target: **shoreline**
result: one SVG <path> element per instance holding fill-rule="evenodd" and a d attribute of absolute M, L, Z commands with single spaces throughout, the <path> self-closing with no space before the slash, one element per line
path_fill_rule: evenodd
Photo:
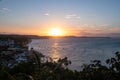
<path fill-rule="evenodd" d="M 106 65 L 103 65 L 100 60 L 94 60 L 89 64 L 83 64 L 82 69 L 81 71 L 73 70 L 69 69 L 68 66 L 69 64 L 70 66 L 71 62 L 67 57 L 61 58 L 60 57 L 58 61 L 54 62 L 51 58 L 46 56 L 41 53 L 36 51 L 32 48 L 30 49 L 32 50 L 28 50 L 26 43 L 30 41 L 27 39 L 28 40 L 27 42 L 25 38 L 25 43 L 22 36 L 22 38 L 20 39 L 20 38 L 18 39 L 14 38 L 19 41 L 13 42 L 12 42 L 12 45 L 8 43 L 12 41 L 9 39 L 7 39 L 8 41 L 3 41 L 1 42 L 6 44 L 2 44 L 2 47 L 5 47 L 5 49 L 1 50 L 0 55 L 0 79 L 3 80 L 90 80 L 88 79 L 95 80 L 99 80 L 97 79 L 103 80 L 107 79 L 108 80 L 118 80 L 120 79 L 119 75 L 120 71 L 120 52 L 116 52 L 114 57 L 107 59 L 106 60 Z M 19 60 L 16 58 L 13 57 L 23 57 L 27 56 L 25 54 L 29 55 L 28 56 L 26 62 L 25 60 L 20 58 Z M 15 60 L 18 60 L 17 63 L 14 63 Z M 2 51 L 6 51 L 7 52 L 4 52 Z M 7 49 L 6 47 L 7 44 Z M 8 64 L 11 63 L 13 64 Z M 10 54 L 10 50 L 11 52 Z M 14 43 L 14 46 L 13 44 Z M 27 53 L 24 53 L 25 52 Z M 118 65 L 115 65 L 116 64 Z"/>

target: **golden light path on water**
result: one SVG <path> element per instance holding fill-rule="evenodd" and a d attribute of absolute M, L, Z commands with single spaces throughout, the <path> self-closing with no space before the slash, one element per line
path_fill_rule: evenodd
<path fill-rule="evenodd" d="M 60 57 L 61 59 L 61 56 L 58 50 L 59 48 L 58 49 L 59 45 L 59 44 L 56 40 L 52 46 L 52 51 L 50 55 L 54 62 L 55 61 L 57 61 Z"/>

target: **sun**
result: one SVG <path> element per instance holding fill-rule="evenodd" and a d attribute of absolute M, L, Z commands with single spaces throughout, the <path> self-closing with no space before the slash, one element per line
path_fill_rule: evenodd
<path fill-rule="evenodd" d="M 51 28 L 50 35 L 51 36 L 62 36 L 62 31 L 58 28 L 53 28 L 52 30 Z"/>

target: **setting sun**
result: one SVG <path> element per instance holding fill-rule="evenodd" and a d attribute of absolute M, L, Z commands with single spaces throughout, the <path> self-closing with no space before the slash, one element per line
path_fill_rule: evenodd
<path fill-rule="evenodd" d="M 62 36 L 62 31 L 61 30 L 57 28 L 53 28 L 50 32 L 50 36 Z"/>

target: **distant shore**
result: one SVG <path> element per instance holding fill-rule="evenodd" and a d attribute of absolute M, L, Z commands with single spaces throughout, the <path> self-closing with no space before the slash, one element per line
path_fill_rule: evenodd
<path fill-rule="evenodd" d="M 30 39 L 49 39 L 49 38 L 114 38 L 114 37 L 98 37 L 98 36 L 38 36 L 38 35 L 0 34 L 0 38 L 4 38 L 4 37 L 18 37 L 18 36 L 26 37 Z M 119 38 L 118 36 L 117 38 Z M 115 37 L 116 38 L 116 37 Z"/>

